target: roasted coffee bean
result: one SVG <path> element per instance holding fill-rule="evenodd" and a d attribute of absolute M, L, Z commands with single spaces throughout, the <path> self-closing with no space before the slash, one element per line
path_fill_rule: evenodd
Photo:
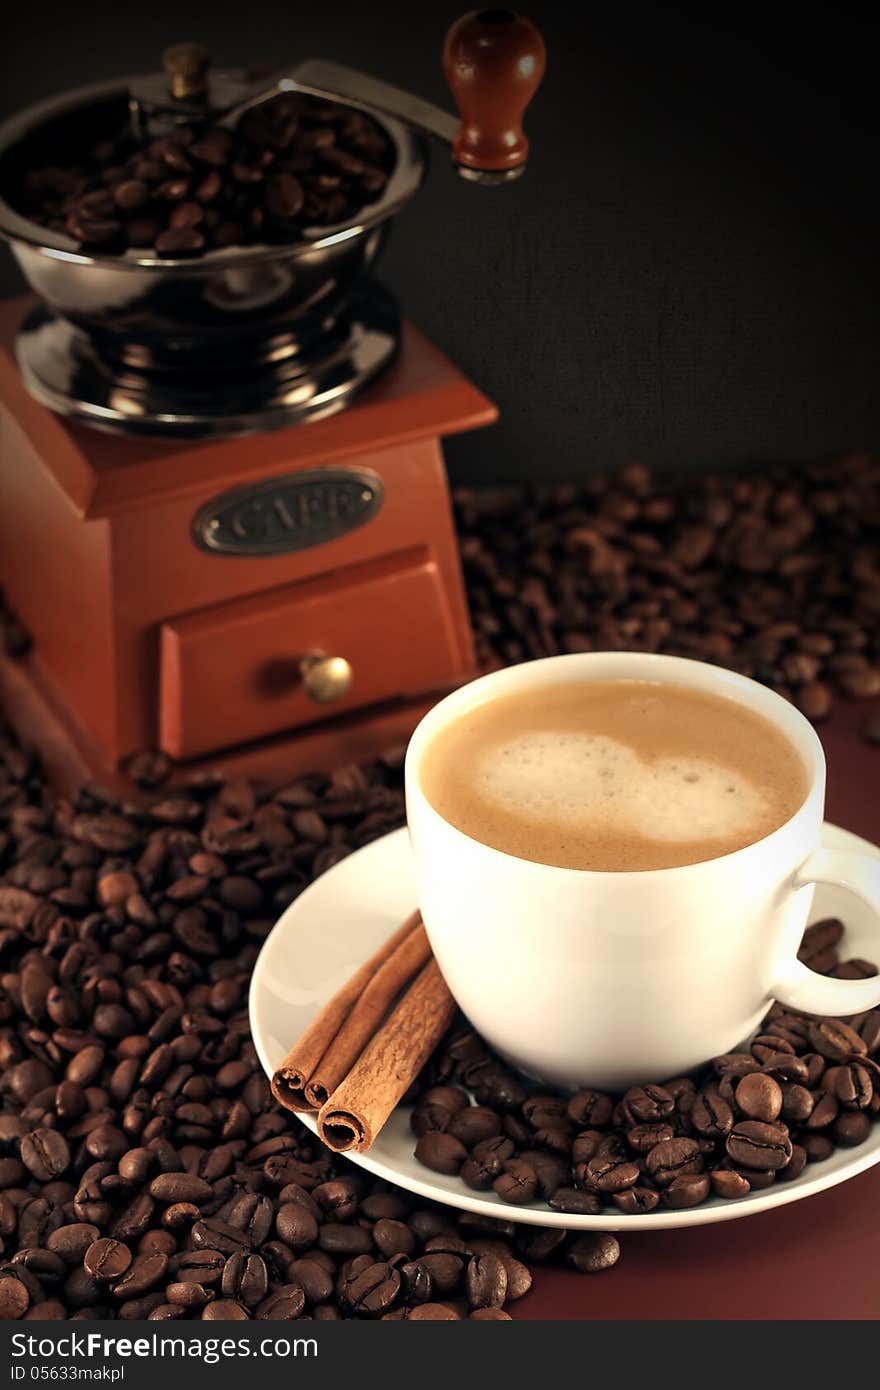
<path fill-rule="evenodd" d="M 217 1250 L 194 1250 L 184 1252 L 174 1258 L 169 1264 L 169 1271 L 177 1282 L 194 1282 L 206 1287 L 210 1287 L 220 1282 L 226 1262 L 225 1257 Z"/>
<path fill-rule="evenodd" d="M 114 1297 L 120 1299 L 139 1299 L 150 1291 L 165 1278 L 169 1263 L 168 1257 L 161 1253 L 138 1255 L 124 1274 L 111 1286 Z"/>
<path fill-rule="evenodd" d="M 573 1238 L 566 1251 L 566 1262 L 579 1273 L 597 1273 L 606 1271 L 616 1264 L 620 1256 L 620 1246 L 616 1237 L 609 1233 L 585 1232 Z"/>
<path fill-rule="evenodd" d="M 459 1287 L 463 1277 L 466 1261 L 462 1255 L 439 1251 L 422 1254 L 416 1262 L 429 1277 L 434 1293 L 444 1296 L 455 1292 Z"/>
<path fill-rule="evenodd" d="M 806 1129 L 811 1130 L 817 1130 L 826 1128 L 836 1119 L 840 1106 L 834 1090 L 818 1090 L 810 1094 L 813 1104 L 809 1115 L 806 1120 Z"/>
<path fill-rule="evenodd" d="M 823 1161 L 832 1155 L 834 1149 L 834 1145 L 828 1135 L 820 1133 L 809 1133 L 802 1136 L 801 1143 L 806 1155 L 807 1163 Z"/>
<path fill-rule="evenodd" d="M 224 1297 L 235 1299 L 247 1307 L 253 1307 L 262 1302 L 266 1295 L 268 1287 L 268 1277 L 266 1265 L 259 1255 L 239 1253 L 228 1257 L 221 1279 L 221 1291 Z"/>
<path fill-rule="evenodd" d="M 675 1209 L 684 1209 L 698 1205 L 709 1196 L 711 1188 L 710 1176 L 706 1173 L 691 1173 L 676 1176 L 664 1190 L 663 1199 L 667 1205 Z"/>
<path fill-rule="evenodd" d="M 256 1308 L 255 1317 L 259 1320 L 268 1320 L 291 1321 L 301 1317 L 305 1306 L 305 1296 L 302 1288 L 296 1284 L 287 1284 L 274 1289 Z"/>
<path fill-rule="evenodd" d="M 869 1137 L 871 1130 L 871 1121 L 867 1113 L 863 1110 L 854 1110 L 850 1109 L 840 1113 L 832 1127 L 832 1136 L 835 1143 L 842 1147 L 854 1147 L 860 1145 Z"/>
<path fill-rule="evenodd" d="M 629 1130 L 626 1136 L 627 1142 L 633 1151 L 640 1154 L 645 1154 L 659 1142 L 672 1139 L 674 1135 L 673 1126 L 663 1123 L 637 1125 Z"/>
<path fill-rule="evenodd" d="M 102 1237 L 93 1241 L 86 1250 L 83 1259 L 83 1265 L 90 1278 L 99 1283 L 108 1283 L 119 1279 L 128 1269 L 132 1262 L 132 1254 L 127 1245 L 111 1238 Z"/>
<path fill-rule="evenodd" d="M 190 1309 L 201 1309 L 212 1299 L 213 1294 L 202 1286 L 195 1283 L 172 1282 L 167 1285 L 164 1292 L 168 1303 L 181 1310 Z"/>
<path fill-rule="evenodd" d="M 398 1270 L 385 1263 L 372 1263 L 347 1282 L 340 1297 L 344 1307 L 356 1316 L 377 1318 L 387 1312 L 397 1300 L 400 1290 L 400 1275 Z"/>
<path fill-rule="evenodd" d="M 303 1206 L 295 1203 L 289 1203 L 282 1206 L 277 1214 L 275 1223 L 278 1235 L 293 1252 L 308 1249 L 316 1243 L 319 1233 L 319 1223 L 313 1214 Z M 339 1225 L 336 1229 L 343 1230 L 348 1229 Z"/>
<path fill-rule="evenodd" d="M 696 1135 L 714 1140 L 725 1138 L 733 1126 L 734 1120 L 732 1109 L 716 1090 L 707 1089 L 696 1094 L 693 1104 L 688 1113 L 689 1126 Z"/>
<path fill-rule="evenodd" d="M 482 1106 L 472 1106 L 453 1113 L 445 1129 L 446 1135 L 458 1139 L 467 1149 L 485 1140 L 501 1134 L 502 1128 L 501 1118 L 494 1111 Z"/>
<path fill-rule="evenodd" d="M 169 1204 L 183 1202 L 198 1206 L 212 1196 L 212 1186 L 196 1175 L 183 1172 L 169 1172 L 158 1175 L 149 1185 L 149 1194 L 159 1201 Z"/>
<path fill-rule="evenodd" d="M 340 1255 L 348 1257 L 366 1254 L 372 1246 L 372 1239 L 369 1231 L 359 1226 L 349 1226 L 333 1223 L 328 1223 L 318 1229 L 318 1241 L 319 1249 L 333 1255 Z"/>
<path fill-rule="evenodd" d="M 809 1027 L 810 1043 L 815 1050 L 825 1058 L 834 1061 L 842 1061 L 852 1054 L 867 1053 L 867 1047 L 863 1038 L 845 1022 L 838 1019 L 823 1018 L 810 1022 Z"/>
<path fill-rule="evenodd" d="M 471 1308 L 501 1308 L 506 1300 L 508 1289 L 508 1279 L 507 1270 L 503 1261 L 493 1254 L 476 1255 L 468 1264 L 465 1276 L 465 1285 L 468 1302 Z"/>
<path fill-rule="evenodd" d="M 69 1147 L 63 1135 L 53 1129 L 40 1128 L 32 1131 L 24 1136 L 21 1141 L 21 1159 L 31 1174 L 37 1181 L 46 1183 L 61 1176 L 68 1168 L 71 1157 Z"/>
<path fill-rule="evenodd" d="M 57 1254 L 69 1265 L 76 1265 L 83 1261 L 84 1256 L 91 1245 L 97 1240 L 99 1233 L 98 1228 L 92 1224 L 79 1222 L 60 1226 L 46 1237 L 46 1248 Z"/>
<path fill-rule="evenodd" d="M 727 1139 L 726 1148 L 731 1159 L 749 1169 L 776 1171 L 785 1167 L 791 1157 L 792 1146 L 787 1127 L 783 1124 L 765 1123 L 753 1120 L 746 1120 L 736 1124 Z"/>
<path fill-rule="evenodd" d="M 646 1158 L 646 1166 L 648 1172 L 658 1187 L 666 1187 L 678 1176 L 701 1173 L 705 1163 L 695 1140 L 683 1137 L 662 1142 L 651 1149 Z"/>
<path fill-rule="evenodd" d="M 637 1184 L 640 1174 L 639 1166 L 628 1157 L 611 1155 L 606 1156 L 601 1149 L 585 1167 L 582 1173 L 580 1165 L 576 1171 L 576 1179 L 589 1189 L 597 1192 L 614 1194 Z"/>
<path fill-rule="evenodd" d="M 800 1176 L 807 1162 L 807 1154 L 805 1148 L 797 1144 L 792 1144 L 792 1155 L 788 1163 L 776 1175 L 779 1182 L 790 1182 Z"/>
<path fill-rule="evenodd" d="M 734 1094 L 736 1104 L 740 1112 L 750 1119 L 767 1123 L 776 1120 L 782 1110 L 783 1096 L 779 1083 L 770 1076 L 762 1073 L 753 1073 L 742 1077 L 736 1085 Z"/>
<path fill-rule="evenodd" d="M 503 1201 L 517 1205 L 522 1205 L 532 1201 L 537 1194 L 538 1180 L 534 1167 L 522 1160 L 508 1159 L 503 1163 L 503 1172 L 493 1181 L 493 1189 Z"/>
<path fill-rule="evenodd" d="M 221 1299 L 209 1303 L 202 1312 L 201 1316 L 202 1320 L 248 1320 L 250 1315 L 240 1303 L 227 1299 Z"/>
<path fill-rule="evenodd" d="M 871 1073 L 867 1067 L 856 1062 L 851 1063 L 828 1069 L 825 1075 L 825 1084 L 833 1088 L 834 1093 L 841 1105 L 847 1109 L 867 1109 L 871 1102 L 874 1090 L 874 1083 Z"/>
<path fill-rule="evenodd" d="M 450 1306 L 440 1303 L 432 1303 L 428 1302 L 411 1309 L 408 1314 L 408 1319 L 421 1321 L 436 1320 L 460 1320 L 459 1314 Z"/>
<path fill-rule="evenodd" d="M 189 1235 L 195 1249 L 219 1251 L 227 1256 L 250 1248 L 252 1243 L 249 1237 L 242 1231 L 215 1217 L 211 1217 L 195 1222 Z"/>
<path fill-rule="evenodd" d="M 595 1215 L 600 1213 L 602 1209 L 602 1201 L 596 1193 L 578 1189 L 574 1187 L 563 1186 L 558 1188 L 548 1199 L 548 1204 L 551 1209 L 567 1214 L 578 1215 Z"/>
<path fill-rule="evenodd" d="M 415 1157 L 427 1167 L 444 1174 L 455 1174 L 460 1170 L 467 1156 L 467 1150 L 461 1140 L 446 1132 L 430 1131 L 420 1137 L 415 1150 Z"/>
<path fill-rule="evenodd" d="M 674 1111 L 674 1097 L 661 1086 L 648 1085 L 641 1087 L 635 1087 L 627 1091 L 623 1099 L 623 1103 L 635 1123 L 658 1123 L 667 1118 Z"/>
<path fill-rule="evenodd" d="M 373 1241 L 379 1251 L 387 1258 L 397 1254 L 412 1255 L 416 1247 L 416 1239 L 410 1227 L 402 1222 L 381 1217 L 375 1224 L 372 1231 Z"/>
<path fill-rule="evenodd" d="M 30 1302 L 30 1296 L 26 1287 L 14 1274 L 0 1274 L 0 1321 L 20 1320 L 27 1312 Z"/>
<path fill-rule="evenodd" d="M 330 1273 L 314 1258 L 308 1255 L 302 1258 L 291 1261 L 288 1267 L 290 1280 L 301 1287 L 308 1303 L 313 1304 L 325 1302 L 331 1297 L 333 1289 L 333 1279 Z"/>
<path fill-rule="evenodd" d="M 735 1199 L 747 1195 L 750 1190 L 750 1183 L 743 1175 L 731 1169 L 717 1168 L 710 1175 L 713 1190 L 720 1197 L 726 1200 Z"/>
<path fill-rule="evenodd" d="M 574 1094 L 570 1099 L 567 1106 L 567 1114 L 569 1119 L 580 1128 L 591 1128 L 604 1126 L 610 1120 L 612 1109 L 612 1099 L 603 1093 L 590 1089 L 582 1089 Z"/>
<path fill-rule="evenodd" d="M 628 1214 L 644 1213 L 653 1210 L 659 1204 L 660 1194 L 656 1191 L 647 1187 L 635 1186 L 613 1194 L 612 1199 L 615 1205 L 619 1210 Z"/>

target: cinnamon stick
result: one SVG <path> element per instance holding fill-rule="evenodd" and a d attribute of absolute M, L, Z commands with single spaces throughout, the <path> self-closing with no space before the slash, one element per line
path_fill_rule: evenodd
<path fill-rule="evenodd" d="M 306 1098 L 305 1088 L 313 1073 L 362 993 L 377 971 L 402 943 L 415 932 L 421 916 L 416 911 L 376 951 L 323 1007 L 309 1026 L 296 1042 L 272 1077 L 271 1090 L 277 1102 L 291 1111 L 308 1111 L 317 1108 Z"/>
<path fill-rule="evenodd" d="M 414 931 L 405 937 L 372 977 L 305 1085 L 305 1099 L 318 1111 L 352 1068 L 403 989 L 410 983 L 432 954 L 425 927 L 419 924 Z"/>
<path fill-rule="evenodd" d="M 377 1031 L 355 1064 L 318 1113 L 318 1133 L 326 1145 L 338 1152 L 368 1149 L 393 1110 L 417 1076 L 446 1031 L 454 1015 L 455 1003 L 433 957 L 424 967 L 385 1022 Z"/>

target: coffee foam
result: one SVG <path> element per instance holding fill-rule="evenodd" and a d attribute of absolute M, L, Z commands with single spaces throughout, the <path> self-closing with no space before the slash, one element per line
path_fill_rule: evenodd
<path fill-rule="evenodd" d="M 624 743 L 598 734 L 545 730 L 526 733 L 482 750 L 473 771 L 473 788 L 484 801 L 498 810 L 549 828 L 563 826 L 570 832 L 627 834 L 659 842 L 685 842 L 721 840 L 742 835 L 766 817 L 769 807 L 766 796 L 742 774 L 706 759 L 683 755 L 643 758 Z"/>

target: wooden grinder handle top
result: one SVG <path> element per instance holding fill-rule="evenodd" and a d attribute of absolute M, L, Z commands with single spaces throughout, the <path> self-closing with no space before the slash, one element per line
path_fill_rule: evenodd
<path fill-rule="evenodd" d="M 516 178 L 525 168 L 529 144 L 522 125 L 523 114 L 543 78 L 546 64 L 546 49 L 540 31 L 528 18 L 507 10 L 487 10 L 466 14 L 452 25 L 446 37 L 443 54 L 444 73 L 463 122 L 453 142 L 453 157 L 463 175 L 488 182 Z"/>

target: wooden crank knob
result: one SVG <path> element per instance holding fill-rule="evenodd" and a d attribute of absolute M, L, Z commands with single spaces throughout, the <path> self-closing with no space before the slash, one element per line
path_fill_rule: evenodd
<path fill-rule="evenodd" d="M 540 32 L 530 19 L 508 10 L 484 10 L 464 15 L 449 28 L 443 50 L 444 73 L 463 121 L 451 147 L 459 172 L 465 177 L 484 182 L 499 182 L 518 177 L 525 167 L 529 146 L 522 124 L 523 114 L 544 76 L 547 52 Z"/>

